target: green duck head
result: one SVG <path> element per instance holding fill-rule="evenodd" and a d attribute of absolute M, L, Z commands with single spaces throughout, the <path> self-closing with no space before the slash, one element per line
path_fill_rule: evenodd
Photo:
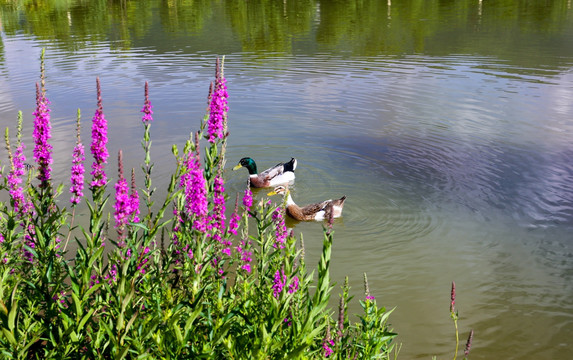
<path fill-rule="evenodd" d="M 249 172 L 250 175 L 256 175 L 257 173 L 257 166 L 254 160 L 249 157 L 243 157 L 239 162 L 233 169 L 233 170 L 237 170 L 243 167 L 247 168 Z"/>

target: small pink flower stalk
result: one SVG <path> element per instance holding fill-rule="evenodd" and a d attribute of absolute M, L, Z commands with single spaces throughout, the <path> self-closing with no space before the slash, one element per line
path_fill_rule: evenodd
<path fill-rule="evenodd" d="M 181 176 L 180 187 L 184 189 L 185 197 L 185 209 L 186 215 L 193 219 L 193 228 L 201 232 L 207 232 L 207 221 L 208 207 L 206 182 L 203 173 L 203 169 L 201 166 L 198 143 L 198 134 L 196 134 L 196 143 L 195 152 L 191 151 L 186 155 L 185 166 L 187 171 Z"/>
<path fill-rule="evenodd" d="M 251 192 L 250 184 L 250 180 L 248 180 L 246 189 L 245 189 L 243 198 L 242 203 L 244 207 L 246 213 L 250 216 L 249 212 L 253 203 L 252 190 Z"/>
<path fill-rule="evenodd" d="M 330 328 L 330 324 L 328 324 L 326 334 L 322 345 L 324 352 L 324 357 L 327 358 L 334 353 L 334 350 L 332 349 L 335 345 L 334 341 L 331 339 Z"/>
<path fill-rule="evenodd" d="M 107 144 L 108 140 L 107 135 L 107 122 L 103 113 L 100 81 L 98 76 L 96 80 L 97 94 L 97 108 L 93 117 L 91 150 L 94 160 L 92 164 L 92 170 L 91 174 L 93 177 L 90 185 L 94 193 L 107 184 L 107 178 L 104 167 L 107 162 L 108 156 Z"/>
<path fill-rule="evenodd" d="M 131 201 L 129 197 L 129 189 L 127 181 L 124 177 L 122 151 L 120 150 L 118 154 L 118 180 L 114 187 L 116 192 L 114 209 L 115 208 L 114 216 L 115 220 L 115 227 L 117 230 L 120 243 L 126 238 L 125 230 L 125 226 L 127 223 L 129 218 Z"/>
<path fill-rule="evenodd" d="M 209 136 L 208 141 L 211 143 L 215 143 L 216 139 L 223 139 L 226 131 L 226 127 L 227 113 L 229 109 L 227 100 L 228 98 L 226 83 L 223 72 L 224 57 L 221 63 L 217 57 L 216 66 L 216 78 L 213 92 L 210 91 L 209 118 L 208 121 L 208 134 Z"/>
<path fill-rule="evenodd" d="M 285 248 L 286 239 L 288 235 L 288 232 L 286 227 L 282 209 L 279 207 L 277 207 L 272 214 L 272 218 L 274 222 L 276 227 L 275 236 L 275 243 L 272 245 L 276 248 L 280 248 L 281 249 Z"/>
<path fill-rule="evenodd" d="M 288 277 L 286 275 L 282 267 L 281 270 L 277 270 L 274 277 L 272 289 L 273 289 L 273 297 L 278 298 L 287 284 Z M 297 291 L 299 287 L 299 278 L 295 275 L 288 287 L 288 292 L 289 294 L 293 293 Z"/>
<path fill-rule="evenodd" d="M 115 207 L 114 217 L 116 222 L 115 227 L 118 232 L 119 243 L 123 246 L 123 241 L 127 237 L 126 230 L 127 224 L 130 222 L 138 222 L 139 206 L 139 198 L 135 182 L 135 174 L 132 168 L 131 189 L 131 194 L 127 179 L 124 178 L 122 153 L 121 149 L 118 153 L 118 180 L 115 187 L 116 192 L 114 209 Z"/>
<path fill-rule="evenodd" d="M 21 140 L 22 120 L 22 112 L 20 111 L 18 115 L 17 146 L 13 154 L 12 153 L 8 128 L 6 129 L 5 136 L 6 146 L 11 167 L 7 179 L 9 189 L 9 193 L 13 203 L 14 210 L 18 215 L 21 218 L 25 217 L 28 213 L 32 211 L 32 203 L 26 198 L 24 189 L 21 185 L 23 181 L 23 176 L 26 171 L 26 157 L 24 153 L 25 146 Z"/>
<path fill-rule="evenodd" d="M 238 206 L 239 194 L 237 194 L 235 203 L 235 207 L 228 226 L 227 233 L 230 234 L 237 235 L 237 230 L 239 226 L 240 216 L 238 213 Z"/>
<path fill-rule="evenodd" d="M 73 150 L 70 183 L 71 183 L 70 192 L 72 195 L 70 201 L 73 207 L 74 206 L 80 203 L 83 196 L 84 182 L 84 176 L 85 170 L 84 166 L 85 156 L 85 152 L 84 147 L 81 141 L 80 134 L 80 110 L 78 109 L 77 123 L 77 127 L 76 144 Z"/>
<path fill-rule="evenodd" d="M 34 129 L 33 134 L 35 145 L 33 153 L 34 155 L 34 159 L 38 164 L 38 178 L 40 181 L 40 188 L 46 189 L 50 186 L 52 157 L 52 146 L 49 142 L 51 136 L 50 111 L 48 106 L 49 102 L 45 95 L 44 89 L 41 90 L 39 84 L 36 82 L 36 109 L 33 113 L 35 117 L 34 122 Z"/>
<path fill-rule="evenodd" d="M 469 355 L 471 349 L 474 332 L 473 328 L 469 333 L 465 348 L 464 353 L 465 358 L 467 358 Z"/>
<path fill-rule="evenodd" d="M 452 282 L 451 293 L 450 312 L 452 319 L 457 320 L 457 315 L 458 315 L 455 309 L 455 305 L 456 291 L 455 282 Z"/>
<path fill-rule="evenodd" d="M 149 86 L 147 80 L 145 83 L 144 98 L 145 96 L 144 105 L 141 111 L 143 114 L 142 119 L 142 123 L 146 126 L 148 126 L 153 120 L 153 116 L 152 118 L 153 113 L 152 109 L 153 107 L 149 99 Z"/>

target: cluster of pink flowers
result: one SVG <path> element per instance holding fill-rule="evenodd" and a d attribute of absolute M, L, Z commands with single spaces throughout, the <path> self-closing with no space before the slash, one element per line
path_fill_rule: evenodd
<path fill-rule="evenodd" d="M 237 195 L 234 211 L 229 222 L 228 231 L 228 233 L 235 235 L 237 235 L 237 230 L 239 226 L 240 216 L 238 213 L 238 193 Z"/>
<path fill-rule="evenodd" d="M 53 161 L 51 154 L 52 150 L 52 145 L 48 142 L 51 137 L 50 110 L 48 106 L 49 102 L 44 93 L 41 91 L 38 83 L 36 83 L 36 109 L 33 113 L 35 117 L 34 122 L 34 127 L 33 136 L 35 141 L 34 154 L 34 160 L 39 164 L 38 172 L 39 170 L 38 178 L 40 181 L 40 187 L 47 188 L 51 177 L 51 165 Z"/>
<path fill-rule="evenodd" d="M 150 249 L 147 245 L 143 250 L 140 256 L 139 262 L 137 266 L 137 270 L 142 274 L 145 274 L 146 269 L 146 265 L 149 260 L 149 257 L 147 256 L 150 251 Z"/>
<path fill-rule="evenodd" d="M 250 182 L 249 182 L 245 190 L 242 202 L 245 208 L 245 210 L 247 213 L 249 212 L 253 202 L 252 193 L 250 186 Z"/>
<path fill-rule="evenodd" d="M 191 153 L 187 154 L 186 165 L 187 171 L 181 178 L 180 187 L 184 189 L 186 202 L 185 205 L 185 209 L 188 216 L 194 218 L 193 225 L 194 228 L 202 232 L 206 232 L 207 228 L 207 219 L 206 217 L 208 212 L 207 191 L 206 184 L 199 158 L 198 149 L 196 153 Z"/>
<path fill-rule="evenodd" d="M 283 269 L 279 270 L 276 271 L 274 279 L 272 288 L 273 290 L 273 297 L 278 298 L 283 289 L 286 284 L 287 278 L 285 274 Z"/>
<path fill-rule="evenodd" d="M 139 222 L 140 221 L 139 216 L 140 212 L 139 207 L 139 196 L 135 180 L 135 172 L 133 168 L 132 170 L 131 182 L 130 203 L 131 207 L 130 209 L 131 221 L 135 222 Z"/>
<path fill-rule="evenodd" d="M 333 354 L 334 350 L 333 352 L 332 348 L 335 344 L 333 340 L 329 339 L 325 339 L 323 343 L 324 357 L 328 357 Z"/>
<path fill-rule="evenodd" d="M 246 241 L 242 240 L 240 243 L 236 248 L 237 251 L 240 256 L 241 263 L 240 268 L 248 273 L 252 272 L 251 271 L 252 253 L 252 251 L 247 250 L 247 245 Z M 250 246 L 250 241 L 249 244 Z"/>
<path fill-rule="evenodd" d="M 141 111 L 141 112 L 145 114 L 142 116 L 142 121 L 144 125 L 148 124 L 153 120 L 152 116 L 153 112 L 152 109 L 153 107 L 150 102 L 149 97 L 148 83 L 146 80 L 145 87 L 145 96 L 144 105 Z"/>
<path fill-rule="evenodd" d="M 26 198 L 21 184 L 23 180 L 22 177 L 25 172 L 25 163 L 26 159 L 24 152 L 25 145 L 23 143 L 19 143 L 19 145 L 16 149 L 11 159 L 12 166 L 7 178 L 9 187 L 9 192 L 14 203 L 14 208 L 17 213 L 21 215 L 28 213 L 31 209 L 32 205 Z"/>
<path fill-rule="evenodd" d="M 214 239 L 221 241 L 221 237 L 225 224 L 225 218 L 226 220 L 225 212 L 224 181 L 220 173 L 214 178 L 213 191 L 213 209 L 211 214 L 209 217 L 209 230 L 215 230 L 213 235 Z"/>
<path fill-rule="evenodd" d="M 275 244 L 272 245 L 276 248 L 281 248 L 281 249 L 285 247 L 285 242 L 288 234 L 284 219 L 283 212 L 281 208 L 276 208 L 272 214 L 272 218 L 275 223 L 276 227 L 275 238 Z"/>
<path fill-rule="evenodd" d="M 272 287 L 273 291 L 273 295 L 276 299 L 283 290 L 287 282 L 287 277 L 284 272 L 284 268 L 276 271 Z M 293 293 L 298 290 L 299 286 L 299 280 L 297 276 L 294 276 L 291 283 L 288 289 L 288 293 Z"/>
<path fill-rule="evenodd" d="M 84 176 L 85 170 L 83 162 L 85 161 L 85 156 L 84 147 L 81 142 L 80 135 L 80 124 L 78 119 L 77 128 L 77 141 L 73 151 L 71 173 L 70 183 L 71 182 L 70 192 L 72 195 L 70 200 L 73 205 L 79 204 L 83 196 L 84 180 Z"/>
<path fill-rule="evenodd" d="M 219 59 L 217 59 L 216 72 L 216 77 L 214 89 L 210 101 L 208 126 L 209 142 L 214 143 L 217 138 L 223 139 L 224 135 L 224 131 L 227 113 L 228 111 L 228 102 L 227 100 L 228 96 L 225 77 L 224 79 L 222 66 L 220 66 Z"/>
<path fill-rule="evenodd" d="M 132 192 L 130 196 L 129 189 L 127 181 L 124 177 L 123 170 L 122 151 L 120 149 L 118 156 L 119 178 L 115 186 L 116 191 L 114 209 L 115 207 L 114 217 L 116 222 L 115 226 L 121 239 L 125 238 L 124 229 L 125 225 L 130 221 L 138 222 L 139 220 L 137 216 L 139 213 L 139 199 L 135 185 L 135 181 L 134 174 L 132 174 Z"/>
<path fill-rule="evenodd" d="M 116 281 L 117 279 L 117 265 L 112 263 L 108 271 L 108 272 L 109 273 L 104 276 L 105 281 L 106 279 L 110 285 Z"/>
<path fill-rule="evenodd" d="M 98 188 L 104 186 L 107 182 L 107 177 L 104 168 L 104 164 L 107 163 L 107 159 L 109 155 L 107 149 L 107 144 L 108 140 L 107 135 L 107 122 L 104 116 L 102 103 L 100 82 L 98 77 L 96 80 L 98 106 L 93 117 L 91 151 L 95 161 L 92 164 L 92 170 L 91 174 L 93 177 L 91 184 L 91 188 Z"/>

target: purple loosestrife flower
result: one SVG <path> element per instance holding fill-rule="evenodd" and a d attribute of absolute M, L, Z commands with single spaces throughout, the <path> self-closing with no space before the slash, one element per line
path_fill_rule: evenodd
<path fill-rule="evenodd" d="M 291 293 L 292 293 L 296 292 L 299 288 L 299 278 L 296 276 L 294 276 L 292 280 L 291 284 L 289 284 L 289 288 L 288 292 Z"/>
<path fill-rule="evenodd" d="M 275 223 L 276 227 L 275 238 L 275 243 L 272 245 L 276 248 L 279 248 L 283 249 L 285 246 L 285 242 L 288 234 L 283 215 L 282 209 L 277 207 L 273 213 L 272 218 Z"/>
<path fill-rule="evenodd" d="M 188 153 L 186 163 L 187 171 L 181 178 L 180 186 L 184 189 L 186 202 L 185 205 L 185 209 L 188 215 L 194 218 L 193 227 L 199 231 L 204 232 L 207 230 L 206 217 L 208 210 L 207 194 L 206 183 L 200 163 L 199 156 L 197 147 L 197 153 Z"/>
<path fill-rule="evenodd" d="M 33 224 L 28 224 L 26 233 L 24 236 L 25 244 L 32 249 L 36 248 L 35 247 L 34 236 L 36 235 L 35 228 Z M 33 253 L 24 248 L 23 253 L 24 259 L 31 263 L 33 262 Z M 20 225 L 24 226 L 24 223 Z"/>
<path fill-rule="evenodd" d="M 287 278 L 284 272 L 284 269 L 281 269 L 276 271 L 274 279 L 272 288 L 273 290 L 273 297 L 278 298 L 283 289 L 286 284 Z"/>
<path fill-rule="evenodd" d="M 451 293 L 450 314 L 451 312 L 452 316 L 455 314 L 455 299 L 456 295 L 455 282 L 452 282 Z"/>
<path fill-rule="evenodd" d="M 107 122 L 104 116 L 102 103 L 100 82 L 98 77 L 96 80 L 98 105 L 93 118 L 91 151 L 95 161 L 92 164 L 92 170 L 91 174 L 93 177 L 91 184 L 91 188 L 99 188 L 104 186 L 108 180 L 104 169 L 104 164 L 107 163 L 107 159 L 109 155 L 106 146 L 108 141 L 107 134 Z"/>
<path fill-rule="evenodd" d="M 466 344 L 464 352 L 465 357 L 467 357 L 469 354 L 471 349 L 474 332 L 474 330 L 472 329 L 469 334 Z"/>
<path fill-rule="evenodd" d="M 145 114 L 142 116 L 142 121 L 144 125 L 146 125 L 153 121 L 152 115 L 153 113 L 152 109 L 153 107 L 150 102 L 149 97 L 148 83 L 146 80 L 145 87 L 145 96 L 144 105 L 141 111 L 141 112 Z"/>
<path fill-rule="evenodd" d="M 213 191 L 213 210 L 209 218 L 210 222 L 209 229 L 215 229 L 214 239 L 221 241 L 221 234 L 225 224 L 225 211 L 224 182 L 219 170 L 217 175 L 214 180 Z"/>
<path fill-rule="evenodd" d="M 238 253 L 240 256 L 240 260 L 242 264 L 240 267 L 241 269 L 247 271 L 249 274 L 251 271 L 251 267 L 250 263 L 252 260 L 251 255 L 252 257 L 252 252 L 248 250 L 247 246 L 249 245 L 250 247 L 250 242 L 247 243 L 245 240 L 242 240 L 236 249 Z"/>
<path fill-rule="evenodd" d="M 323 341 L 324 357 L 328 357 L 333 354 L 334 350 L 333 352 L 332 348 L 335 344 L 333 340 L 331 338 L 330 328 L 330 324 L 328 324 L 327 327 L 325 337 Z"/>
<path fill-rule="evenodd" d="M 247 184 L 247 186 L 244 193 L 243 199 L 242 201 L 245 208 L 245 210 L 247 213 L 249 212 L 253 202 L 252 193 L 250 186 L 250 179 Z"/>
<path fill-rule="evenodd" d="M 49 102 L 40 88 L 38 83 L 36 83 L 36 111 L 32 114 L 35 115 L 33 136 L 35 143 L 34 152 L 33 150 L 35 160 L 39 166 L 38 171 L 39 169 L 38 179 L 41 181 L 40 188 L 47 188 L 51 178 L 51 165 L 53 161 L 51 154 L 52 149 L 52 145 L 48 142 L 51 137 L 50 110 L 48 106 Z"/>
<path fill-rule="evenodd" d="M 224 181 L 221 175 L 221 168 L 214 180 L 213 197 L 213 202 L 214 206 L 211 217 L 210 227 L 215 230 L 213 236 L 213 238 L 221 243 L 223 247 L 222 253 L 231 256 L 231 247 L 232 243 L 227 239 L 222 236 L 225 226 L 225 210 Z"/>
<path fill-rule="evenodd" d="M 323 343 L 324 357 L 326 357 L 326 358 L 333 354 L 334 350 L 333 352 L 332 348 L 335 344 L 333 340 L 329 339 L 325 339 Z"/>
<path fill-rule="evenodd" d="M 129 196 L 129 189 L 127 181 L 123 176 L 123 172 L 122 151 L 120 150 L 118 154 L 118 159 L 119 173 L 118 180 L 115 186 L 116 193 L 115 198 L 115 206 L 114 204 L 115 211 L 114 215 L 115 221 L 115 228 L 118 229 L 118 233 L 120 240 L 125 238 L 124 230 L 125 226 L 129 220 L 129 216 L 131 213 L 131 200 Z"/>
<path fill-rule="evenodd" d="M 234 211 L 229 222 L 228 230 L 227 232 L 234 235 L 237 235 L 237 230 L 239 226 L 240 217 L 238 213 L 238 204 L 239 194 L 237 194 Z"/>
<path fill-rule="evenodd" d="M 116 264 L 112 264 L 108 271 L 108 275 L 107 273 L 104 277 L 104 280 L 108 280 L 108 284 L 110 285 L 116 281 L 117 279 L 117 266 Z"/>
<path fill-rule="evenodd" d="M 131 221 L 134 222 L 138 222 L 140 221 L 139 216 L 140 212 L 139 207 L 139 196 L 136 185 L 135 178 L 135 173 L 134 169 L 132 169 L 131 177 L 131 181 L 130 204 L 130 213 Z"/>
<path fill-rule="evenodd" d="M 137 266 L 137 270 L 142 274 L 145 274 L 146 270 L 146 265 L 149 260 L 148 253 L 150 252 L 150 248 L 149 247 L 145 247 L 141 253 L 139 262 Z"/>
<path fill-rule="evenodd" d="M 70 181 L 71 183 L 70 192 L 72 195 L 70 200 L 73 205 L 79 204 L 83 196 L 84 180 L 84 176 L 85 170 L 83 162 L 85 161 L 85 153 L 83 144 L 81 143 L 80 134 L 80 125 L 79 116 L 78 114 L 77 129 L 77 139 L 76 144 L 73 150 L 73 157 L 71 171 L 71 176 Z M 79 115 L 79 109 L 78 112 Z"/>
<path fill-rule="evenodd" d="M 13 201 L 15 211 L 22 216 L 31 210 L 32 205 L 26 198 L 24 194 L 24 190 L 20 184 L 23 182 L 22 177 L 25 172 L 25 164 L 26 158 L 23 151 L 25 147 L 21 142 L 10 159 L 12 163 L 10 172 L 7 177 L 9 188 L 9 193 Z"/>
<path fill-rule="evenodd" d="M 217 58 L 216 77 L 214 89 L 210 99 L 209 115 L 208 126 L 209 142 L 214 143 L 216 138 L 223 139 L 226 124 L 226 118 L 228 110 L 227 100 L 228 96 L 226 84 L 226 81 L 223 75 L 223 65 Z"/>

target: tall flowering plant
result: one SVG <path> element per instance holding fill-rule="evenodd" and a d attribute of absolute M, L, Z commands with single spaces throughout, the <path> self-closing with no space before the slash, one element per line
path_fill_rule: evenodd
<path fill-rule="evenodd" d="M 341 312 L 336 323 L 328 309 L 331 291 L 330 264 L 333 238 L 332 223 L 324 230 L 323 247 L 316 273 L 307 273 L 303 245 L 286 226 L 281 209 L 265 199 L 255 200 L 249 184 L 235 196 L 234 210 L 227 207 L 229 187 L 225 182 L 227 99 L 223 65 L 221 60 L 217 65 L 215 80 L 208 97 L 210 106 L 197 131 L 186 142 L 181 153 L 173 145 L 174 169 L 162 203 L 155 205 L 154 190 L 151 186 L 152 164 L 150 155 L 152 111 L 146 82 L 142 121 L 144 129 L 143 148 L 146 154 L 142 168 L 145 181 L 142 190 L 137 187 L 135 170 L 131 171 L 131 182 L 123 167 L 123 153 L 119 150 L 112 206 L 107 204 L 107 124 L 103 112 L 100 82 L 96 80 L 98 105 L 92 122 L 91 147 L 93 162 L 89 184 L 93 200 L 85 199 L 89 210 L 89 229 L 72 225 L 77 206 L 83 199 L 84 152 L 81 145 L 79 110 L 69 187 L 72 222 L 56 200 L 62 191 L 56 189 L 50 202 L 25 179 L 35 170 L 27 168 L 19 131 L 17 147 L 13 149 L 8 142 L 10 169 L 0 189 L 11 194 L 11 203 L 0 203 L 0 353 L 20 358 L 95 359 L 121 358 L 144 354 L 151 358 L 389 358 L 394 334 L 384 325 L 389 313 L 377 308 L 374 298 L 367 294 L 364 304 L 366 310 L 361 324 L 351 325 L 345 312 Z M 143 192 L 148 211 L 142 215 L 139 211 L 139 191 Z M 62 236 L 67 236 L 66 245 L 59 247 Z M 347 289 L 344 304 L 349 301 Z"/>

